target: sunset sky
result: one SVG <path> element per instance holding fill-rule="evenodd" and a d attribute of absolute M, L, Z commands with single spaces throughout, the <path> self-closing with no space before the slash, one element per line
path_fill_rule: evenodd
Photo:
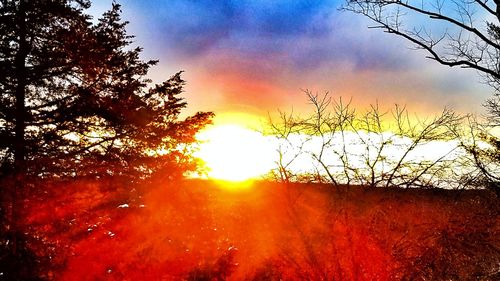
<path fill-rule="evenodd" d="M 158 83 L 177 71 L 184 69 L 187 82 L 186 95 L 190 112 L 202 110 L 213 111 L 221 117 L 242 122 L 246 114 L 264 117 L 278 109 L 299 111 L 306 105 L 307 101 L 301 89 L 308 89 L 320 93 L 328 91 L 335 97 L 353 98 L 353 103 L 361 108 L 377 101 L 386 109 L 395 103 L 406 104 L 411 112 L 423 115 L 441 111 L 446 105 L 460 112 L 482 113 L 481 103 L 492 93 L 489 88 L 479 83 L 479 77 L 474 71 L 447 68 L 424 58 L 425 52 L 412 50 L 406 41 L 384 33 L 380 30 L 368 29 L 370 22 L 361 16 L 339 10 L 342 1 L 328 0 L 309 1 L 259 0 L 241 0 L 229 1 L 207 0 L 192 1 L 188 0 L 121 0 L 124 19 L 130 21 L 128 31 L 136 36 L 136 44 L 144 47 L 143 59 L 160 59 L 159 65 L 151 70 L 150 75 Z M 111 6 L 111 1 L 102 0 L 94 3 L 90 13 L 97 15 Z M 235 117 L 234 113 L 243 114 L 243 118 Z"/>

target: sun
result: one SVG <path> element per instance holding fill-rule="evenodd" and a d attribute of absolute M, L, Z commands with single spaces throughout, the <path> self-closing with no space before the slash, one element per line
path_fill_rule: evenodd
<path fill-rule="evenodd" d="M 233 181 L 244 181 L 258 178 L 268 173 L 273 167 L 275 150 L 272 145 L 271 138 L 267 137 L 256 131 L 251 130 L 239 125 L 229 125 L 225 124 L 212 127 L 200 132 L 197 137 L 201 142 L 199 151 L 195 152 L 195 156 L 199 158 L 206 164 L 208 171 L 208 178 L 220 180 Z"/>

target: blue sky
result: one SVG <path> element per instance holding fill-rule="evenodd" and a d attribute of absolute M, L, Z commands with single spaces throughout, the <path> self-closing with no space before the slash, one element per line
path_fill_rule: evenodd
<path fill-rule="evenodd" d="M 307 103 L 301 89 L 308 89 L 320 93 L 328 91 L 335 97 L 352 98 L 354 103 L 361 108 L 376 101 L 384 107 L 389 107 L 396 103 L 407 104 L 410 109 L 420 115 L 439 111 L 447 105 L 461 112 L 482 112 L 481 104 L 491 93 L 489 88 L 479 83 L 479 78 L 474 71 L 447 68 L 425 59 L 425 53 L 413 50 L 407 42 L 378 30 L 368 29 L 370 22 L 361 16 L 339 10 L 341 2 L 332 0 L 305 1 L 257 0 L 218 1 L 214 0 L 121 0 L 124 18 L 130 22 L 129 31 L 136 36 L 136 43 L 144 48 L 143 58 L 160 59 L 160 65 L 151 71 L 152 78 L 159 82 L 179 70 L 186 70 L 185 77 L 188 83 L 186 94 L 191 110 L 211 110 L 217 113 L 234 112 L 245 112 L 258 115 L 264 115 L 277 109 L 301 108 Z M 103 0 L 94 4 L 91 13 L 98 14 L 111 5 L 111 1 Z"/>

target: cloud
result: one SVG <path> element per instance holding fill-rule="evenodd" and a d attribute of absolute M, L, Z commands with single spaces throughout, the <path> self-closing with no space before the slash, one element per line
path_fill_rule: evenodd
<path fill-rule="evenodd" d="M 337 5 L 336 1 L 249 1 L 250 5 L 248 5 L 246 11 L 247 17 L 253 29 L 262 35 L 283 37 L 284 36 L 299 36 L 303 34 L 314 35 L 320 36 L 329 31 L 328 24 L 318 19 L 323 18 L 333 11 L 334 11 Z"/>
<path fill-rule="evenodd" d="M 319 0 L 315 1 L 269 0 L 169 0 L 143 1 L 123 0 L 126 19 L 131 21 L 132 30 L 144 46 L 148 56 L 161 59 L 163 77 L 168 67 L 185 69 L 190 78 L 188 85 L 197 91 L 203 103 L 245 103 L 260 108 L 275 108 L 286 102 L 302 102 L 301 88 L 315 89 L 320 92 L 329 90 L 344 96 L 358 96 L 362 100 L 385 100 L 389 103 L 398 102 L 417 102 L 434 108 L 446 104 L 459 104 L 465 97 L 478 88 L 470 74 L 456 75 L 460 70 L 450 70 L 425 59 L 423 53 L 410 50 L 409 42 L 395 36 L 367 28 L 371 23 L 364 17 L 351 13 L 338 11 L 339 0 Z M 204 95 L 208 90 L 212 95 Z M 469 95 L 479 96 L 478 92 Z M 136 24 L 139 17 L 141 24 Z"/>
<path fill-rule="evenodd" d="M 148 17 L 148 26 L 143 26 L 154 40 L 157 52 L 161 52 L 161 57 L 195 61 L 202 60 L 217 53 L 223 53 L 238 57 L 259 62 L 263 60 L 299 71 L 315 69 L 328 65 L 332 66 L 350 64 L 355 71 L 376 69 L 387 70 L 399 70 L 411 67 L 408 59 L 402 58 L 396 50 L 398 46 L 391 37 L 380 39 L 385 34 L 366 30 L 368 23 L 363 17 L 338 11 L 339 0 L 296 1 L 284 0 L 269 1 L 265 0 L 235 0 L 231 1 L 199 0 L 143 1 L 139 2 L 129 0 L 134 12 Z M 255 65 L 253 69 L 259 69 L 259 65 Z"/>
<path fill-rule="evenodd" d="M 335 1 L 252 1 L 248 0 L 240 1 L 227 1 L 205 0 L 197 1 L 175 0 L 162 7 L 149 11 L 155 13 L 155 21 L 158 26 L 165 34 L 162 42 L 178 53 L 187 56 L 198 56 L 210 49 L 218 48 L 225 49 L 236 49 L 242 53 L 269 52 L 276 52 L 284 49 L 294 37 L 307 36 L 322 36 L 329 32 L 327 23 L 315 19 L 328 11 L 335 10 Z M 140 6 L 141 9 L 155 9 L 151 6 Z"/>

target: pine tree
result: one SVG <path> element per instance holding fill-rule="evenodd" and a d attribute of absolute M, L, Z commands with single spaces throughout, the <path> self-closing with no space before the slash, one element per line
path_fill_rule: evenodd
<path fill-rule="evenodd" d="M 157 167 L 157 162 L 175 162 L 181 159 L 180 145 L 192 142 L 194 133 L 209 121 L 212 113 L 199 113 L 182 121 L 178 120 L 180 112 L 187 104 L 180 96 L 184 83 L 179 72 L 162 84 L 147 89 L 149 80 L 144 78 L 156 61 L 142 61 L 139 57 L 142 48 L 131 48 L 131 37 L 126 34 L 126 23 L 120 20 L 120 7 L 117 3 L 95 24 L 91 24 L 91 17 L 82 12 L 91 5 L 86 1 L 61 1 L 3 1 L 1 7 L 1 32 L 0 62 L 2 74 L 0 78 L 1 96 L 0 122 L 1 126 L 2 171 L 4 175 L 15 171 L 37 176 L 76 175 L 105 173 L 112 174 L 135 171 L 150 173 Z M 160 148 L 167 153 L 160 157 L 152 152 Z"/>
<path fill-rule="evenodd" d="M 189 152 L 188 145 L 196 141 L 194 136 L 198 130 L 211 121 L 212 113 L 200 112 L 183 120 L 178 117 L 187 104 L 181 96 L 185 82 L 179 72 L 161 84 L 150 86 L 151 81 L 146 78 L 148 71 L 158 61 L 144 61 L 140 59 L 141 48 L 132 46 L 132 36 L 127 35 L 125 22 L 120 18 L 120 5 L 113 3 L 112 8 L 95 23 L 84 11 L 90 7 L 90 0 L 0 0 L 0 179 L 9 184 L 2 184 L 1 191 L 2 202 L 8 202 L 10 207 L 2 207 L 1 212 L 10 212 L 10 223 L 3 226 L 17 232 L 16 222 L 20 216 L 19 212 L 29 182 L 34 179 L 47 179 L 77 177 L 127 176 L 132 179 L 146 178 L 161 170 L 168 176 L 176 176 L 196 168 L 196 161 Z"/>

